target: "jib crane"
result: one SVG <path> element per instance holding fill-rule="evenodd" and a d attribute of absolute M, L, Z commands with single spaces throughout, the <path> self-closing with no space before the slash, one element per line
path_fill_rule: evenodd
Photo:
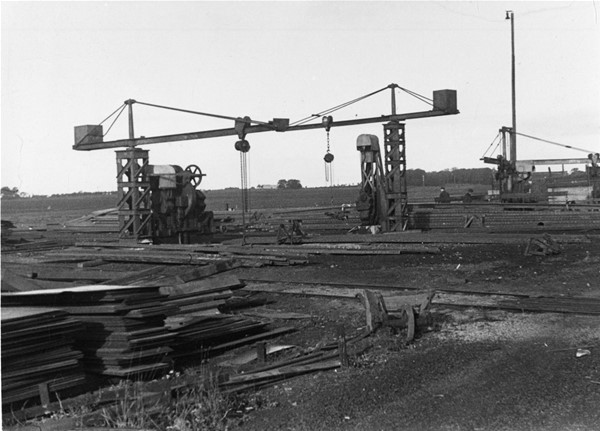
<path fill-rule="evenodd" d="M 547 200 L 547 190 L 537 193 L 532 192 L 529 181 L 537 165 L 567 164 L 571 163 L 582 164 L 590 163 L 592 165 L 586 168 L 590 177 L 594 179 L 594 186 L 593 197 L 600 192 L 600 185 L 598 185 L 600 155 L 596 152 L 555 142 L 518 132 L 516 124 L 516 88 L 515 65 L 515 38 L 514 11 L 508 10 L 505 17 L 511 24 L 511 106 L 512 126 L 501 128 L 481 159 L 485 163 L 497 165 L 496 179 L 499 185 L 500 201 L 505 202 L 537 202 L 541 200 Z M 587 159 L 580 158 L 558 159 L 517 160 L 517 136 L 521 136 L 550 144 L 588 153 Z M 502 143 L 502 153 L 494 158 L 485 156 L 498 138 L 499 139 L 496 149 Z M 507 142 L 509 142 L 509 150 L 507 153 Z"/>
<path fill-rule="evenodd" d="M 392 83 L 376 91 L 310 116 L 291 124 L 288 118 L 276 118 L 265 123 L 247 117 L 234 117 L 168 107 L 129 99 L 100 124 L 75 127 L 75 142 L 73 149 L 80 151 L 121 148 L 127 149 L 117 151 L 117 164 L 119 196 L 118 204 L 120 232 L 122 237 L 130 236 L 136 238 L 154 236 L 156 229 L 156 208 L 172 207 L 170 214 L 179 214 L 184 217 L 175 217 L 171 223 L 176 224 L 167 231 L 181 233 L 193 229 L 195 224 L 184 218 L 191 213 L 198 217 L 198 211 L 190 211 L 185 207 L 193 202 L 203 201 L 202 197 L 192 193 L 188 184 L 198 185 L 203 175 L 198 166 L 192 165 L 184 170 L 174 166 L 170 175 L 177 180 L 172 182 L 173 192 L 169 194 L 170 203 L 161 202 L 161 198 L 156 196 L 160 186 L 152 186 L 149 181 L 157 170 L 148 168 L 148 151 L 138 148 L 143 145 L 231 136 L 238 136 L 235 147 L 240 153 L 243 168 L 245 164 L 245 155 L 251 148 L 246 138 L 248 134 L 266 132 L 288 132 L 324 128 L 328 133 L 330 128 L 383 122 L 384 132 L 384 162 L 381 162 L 378 141 L 372 137 L 359 139 L 358 148 L 361 152 L 361 204 L 364 224 L 380 223 L 384 231 L 398 231 L 405 227 L 407 205 L 405 135 L 405 120 L 458 114 L 455 90 L 436 90 L 432 100 Z M 179 111 L 234 121 L 234 127 L 151 137 L 134 137 L 133 104 Z M 386 90 L 391 90 L 391 114 L 374 117 L 334 121 L 331 113 Z M 105 142 L 102 123 L 118 113 L 117 117 L 128 107 L 129 127 L 129 138 Z M 432 110 L 397 114 L 396 97 L 398 89 L 431 105 Z M 331 163 L 334 157 L 328 150 L 324 158 L 326 163 Z M 179 194 L 184 190 L 189 191 L 185 197 Z M 316 119 L 320 119 L 320 123 L 309 123 Z M 162 223 L 166 223 L 164 213 Z M 163 183 L 168 181 L 161 177 Z"/>

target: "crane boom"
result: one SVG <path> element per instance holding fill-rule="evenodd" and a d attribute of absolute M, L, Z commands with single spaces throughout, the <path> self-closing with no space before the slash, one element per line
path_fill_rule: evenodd
<path fill-rule="evenodd" d="M 288 119 L 275 119 L 266 124 L 248 124 L 251 120 L 239 118 L 236 122 L 236 127 L 167 135 L 104 141 L 102 137 L 101 126 L 76 126 L 76 139 L 72 149 L 80 151 L 86 151 L 103 149 L 137 147 L 136 146 L 170 142 L 193 140 L 240 135 L 239 125 L 242 125 L 244 134 L 273 131 L 284 132 L 324 128 L 322 124 L 306 124 L 290 126 Z M 377 117 L 373 117 L 331 122 L 330 127 L 339 127 L 375 123 L 383 123 L 391 121 L 402 121 L 410 119 L 415 119 L 457 114 L 459 113 L 456 107 L 456 95 L 454 90 L 440 90 L 434 91 L 433 110 L 400 114 L 384 115 Z M 79 133 L 83 137 L 78 138 L 77 127 L 95 128 L 101 132 L 92 135 L 85 133 Z"/>

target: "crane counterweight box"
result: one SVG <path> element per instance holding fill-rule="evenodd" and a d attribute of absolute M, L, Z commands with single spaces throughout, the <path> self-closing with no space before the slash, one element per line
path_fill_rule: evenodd
<path fill-rule="evenodd" d="M 457 113 L 457 94 L 456 90 L 444 89 L 446 90 L 437 90 L 433 92 L 433 105 L 435 110 L 440 110 L 449 113 Z"/>
<path fill-rule="evenodd" d="M 75 126 L 74 131 L 74 145 L 75 147 L 82 144 L 99 143 L 103 142 L 103 125 L 83 125 L 81 126 Z"/>

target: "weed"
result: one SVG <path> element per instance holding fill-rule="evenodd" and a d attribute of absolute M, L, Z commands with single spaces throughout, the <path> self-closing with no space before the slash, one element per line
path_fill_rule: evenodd
<path fill-rule="evenodd" d="M 118 385 L 123 389 L 122 394 L 114 405 L 102 408 L 100 415 L 103 420 L 105 426 L 116 428 L 159 429 L 156 418 L 168 413 L 168 406 L 151 405 L 152 400 L 141 391 L 140 386 L 130 381 L 123 381 Z"/>
<path fill-rule="evenodd" d="M 162 394 L 144 391 L 144 384 L 128 382 L 121 382 L 118 387 L 120 395 L 116 404 L 102 408 L 99 415 L 100 422 L 95 425 L 116 428 L 154 429 L 172 431 L 216 431 L 228 429 L 235 415 L 239 410 L 241 400 L 224 394 L 219 389 L 219 374 L 202 368 L 199 372 L 188 371 L 185 375 L 181 376 L 181 385 L 174 384 L 178 389 L 174 391 L 174 397 L 166 397 Z"/>

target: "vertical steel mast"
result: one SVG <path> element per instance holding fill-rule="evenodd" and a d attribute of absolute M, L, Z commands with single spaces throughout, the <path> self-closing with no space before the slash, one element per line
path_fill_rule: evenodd
<path fill-rule="evenodd" d="M 512 129 L 510 137 L 510 161 L 515 164 L 517 160 L 517 151 L 516 142 L 517 138 L 516 115 L 516 89 L 515 66 L 515 49 L 514 26 L 514 11 L 506 11 L 506 19 L 511 21 L 511 69 L 512 113 Z"/>

